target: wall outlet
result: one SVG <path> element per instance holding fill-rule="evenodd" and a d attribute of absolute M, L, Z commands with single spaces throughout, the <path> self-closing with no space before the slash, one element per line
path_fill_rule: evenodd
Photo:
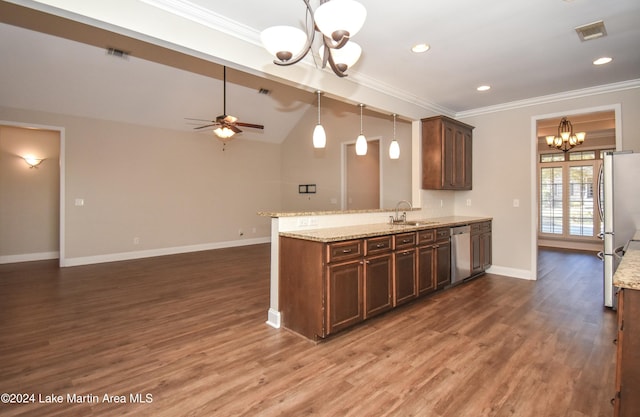
<path fill-rule="evenodd" d="M 255 234 L 257 230 L 256 227 L 253 227 L 252 229 L 252 233 Z"/>
<path fill-rule="evenodd" d="M 140 242 L 140 238 L 138 237 L 134 237 L 133 239 L 133 243 L 134 245 L 138 245 Z"/>
<path fill-rule="evenodd" d="M 469 206 L 471 206 L 472 205 L 471 200 L 472 199 L 467 199 L 466 201 L 466 205 Z"/>
<path fill-rule="evenodd" d="M 519 199 L 514 199 L 513 202 L 513 207 L 518 207 L 520 206 L 520 202 Z"/>
<path fill-rule="evenodd" d="M 239 229 L 238 232 L 239 236 L 243 236 L 244 234 L 243 230 L 241 229 Z"/>
<path fill-rule="evenodd" d="M 84 206 L 84 199 L 82 198 L 76 198 L 75 201 L 75 206 Z"/>

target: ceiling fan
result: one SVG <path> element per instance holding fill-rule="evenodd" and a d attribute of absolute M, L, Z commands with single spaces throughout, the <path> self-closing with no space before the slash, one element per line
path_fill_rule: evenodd
<path fill-rule="evenodd" d="M 226 66 L 223 67 L 223 114 L 216 117 L 216 119 L 207 124 L 193 128 L 199 130 L 214 127 L 213 133 L 224 143 L 225 143 L 231 140 L 235 134 L 243 132 L 237 126 L 259 129 L 264 129 L 263 125 L 240 122 L 236 117 L 226 114 Z M 203 120 L 201 119 L 188 119 L 189 120 Z"/>

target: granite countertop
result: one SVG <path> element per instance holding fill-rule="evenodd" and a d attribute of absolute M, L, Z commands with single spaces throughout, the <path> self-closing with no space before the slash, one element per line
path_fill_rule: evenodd
<path fill-rule="evenodd" d="M 629 242 L 626 252 L 613 277 L 613 284 L 618 287 L 636 290 L 640 290 L 640 241 L 633 240 Z"/>
<path fill-rule="evenodd" d="M 260 216 L 276 218 L 285 217 L 312 216 L 326 215 L 343 214 L 353 214 L 372 213 L 391 212 L 395 212 L 395 207 L 390 209 L 370 209 L 348 210 L 334 210 L 312 211 L 307 211 L 297 212 L 293 211 L 285 212 L 278 212 L 260 211 L 256 213 Z M 422 209 L 418 207 L 409 209 L 403 207 L 401 211 L 406 212 L 419 211 Z"/>
<path fill-rule="evenodd" d="M 450 216 L 450 217 L 433 218 L 418 220 L 409 220 L 409 222 L 421 222 L 416 225 L 411 224 L 393 225 L 385 223 L 360 225 L 292 231 L 286 232 L 280 232 L 280 236 L 323 242 L 332 242 L 395 234 L 436 228 L 475 223 L 493 220 L 489 217 Z"/>

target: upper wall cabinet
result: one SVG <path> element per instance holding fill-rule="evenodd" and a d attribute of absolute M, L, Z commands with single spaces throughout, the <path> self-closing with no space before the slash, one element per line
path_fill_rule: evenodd
<path fill-rule="evenodd" d="M 422 188 L 440 190 L 472 190 L 472 131 L 474 127 L 444 116 L 436 116 L 429 118 L 422 119 Z"/>

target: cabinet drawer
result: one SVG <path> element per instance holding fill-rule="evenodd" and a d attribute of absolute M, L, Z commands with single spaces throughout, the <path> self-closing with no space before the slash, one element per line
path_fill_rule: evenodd
<path fill-rule="evenodd" d="M 481 223 L 474 223 L 470 225 L 470 233 L 473 234 L 479 234 L 481 231 Z"/>
<path fill-rule="evenodd" d="M 480 229 L 481 233 L 488 232 L 492 231 L 491 230 L 491 222 L 490 221 L 486 222 L 480 223 Z"/>
<path fill-rule="evenodd" d="M 385 237 L 372 238 L 366 240 L 366 255 L 381 253 L 386 252 L 391 250 L 392 246 L 392 236 L 383 236 Z"/>
<path fill-rule="evenodd" d="M 330 263 L 338 261 L 350 259 L 359 257 L 364 255 L 363 250 L 363 240 L 353 240 L 351 241 L 337 242 L 328 245 L 328 262 Z"/>
<path fill-rule="evenodd" d="M 438 228 L 436 231 L 436 238 L 437 242 L 448 241 L 450 237 L 450 229 L 448 228 Z"/>
<path fill-rule="evenodd" d="M 418 233 L 418 240 L 417 244 L 419 245 L 428 244 L 434 243 L 436 240 L 436 229 L 428 229 L 430 230 L 426 230 L 420 231 Z"/>
<path fill-rule="evenodd" d="M 395 249 L 400 249 L 407 248 L 415 246 L 416 242 L 416 235 L 415 231 L 410 233 L 406 233 L 394 235 L 395 243 Z"/>

